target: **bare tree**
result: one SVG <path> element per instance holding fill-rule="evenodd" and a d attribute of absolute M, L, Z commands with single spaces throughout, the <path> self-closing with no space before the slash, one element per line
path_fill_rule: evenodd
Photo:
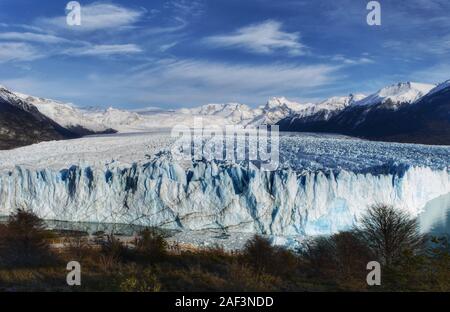
<path fill-rule="evenodd" d="M 408 214 L 389 205 L 378 204 L 369 208 L 368 212 L 361 220 L 361 224 L 358 232 L 361 238 L 384 265 L 389 265 L 400 259 L 401 255 L 407 251 L 418 253 L 424 250 L 426 240 L 425 236 L 420 233 L 417 220 L 409 216 Z"/>

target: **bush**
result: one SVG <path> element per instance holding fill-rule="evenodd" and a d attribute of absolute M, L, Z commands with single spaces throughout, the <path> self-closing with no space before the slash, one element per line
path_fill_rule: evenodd
<path fill-rule="evenodd" d="M 134 243 L 138 257 L 145 261 L 159 261 L 163 259 L 167 256 L 167 243 L 163 237 L 155 231 L 149 229 L 145 229 L 139 233 L 139 237 L 135 239 Z"/>
<path fill-rule="evenodd" d="M 282 276 L 291 275 L 296 270 L 297 262 L 297 257 L 292 252 L 280 247 L 272 246 L 269 240 L 263 237 L 256 235 L 246 243 L 243 252 L 243 256 L 244 262 L 252 267 L 257 274 L 267 273 Z"/>
<path fill-rule="evenodd" d="M 302 256 L 307 260 L 307 267 L 312 275 L 320 278 L 324 278 L 329 281 L 336 284 L 341 288 L 350 289 L 360 289 L 366 287 L 366 266 L 369 261 L 373 260 L 370 250 L 360 239 L 355 231 L 342 232 L 328 237 L 319 237 L 314 239 L 306 244 L 305 248 L 302 252 Z"/>
<path fill-rule="evenodd" d="M 119 260 L 125 260 L 128 254 L 128 248 L 113 234 L 109 234 L 111 235 L 106 235 L 106 239 L 102 241 L 101 246 L 101 250 L 103 254 L 110 255 Z"/>
<path fill-rule="evenodd" d="M 80 262 L 85 259 L 91 255 L 93 250 L 89 244 L 88 239 L 85 237 L 81 237 L 75 236 L 77 237 L 71 237 L 67 238 L 64 240 L 64 244 L 66 248 L 68 253 L 75 259 Z"/>
<path fill-rule="evenodd" d="M 227 282 L 226 279 L 217 272 L 208 270 L 199 265 L 190 265 L 186 267 L 172 266 L 161 268 L 158 269 L 161 276 L 161 281 L 164 282 L 165 290 L 172 291 L 223 291 Z"/>
<path fill-rule="evenodd" d="M 29 266 L 31 267 L 51 264 L 56 261 L 56 257 L 50 249 L 50 245 L 49 241 L 53 236 L 51 232 L 45 229 L 43 221 L 32 212 L 24 209 L 18 209 L 9 219 L 6 225 L 0 226 L 0 260 L 4 265 L 11 266 Z"/>
<path fill-rule="evenodd" d="M 283 283 L 282 278 L 263 272 L 258 273 L 260 274 L 255 274 L 254 268 L 251 267 L 245 264 L 241 264 L 237 262 L 234 262 L 229 265 L 229 270 L 227 278 L 227 286 L 229 291 L 274 291 L 279 290 Z"/>
<path fill-rule="evenodd" d="M 121 270 L 118 275 L 118 282 L 119 290 L 125 292 L 157 292 L 161 290 L 161 285 L 158 280 L 156 276 L 150 268 L 139 268 L 134 265 L 131 265 Z"/>
<path fill-rule="evenodd" d="M 273 262 L 275 258 L 275 249 L 267 239 L 257 235 L 256 234 L 253 238 L 246 243 L 243 252 L 243 256 L 245 261 L 258 273 L 260 273 L 271 270 L 273 266 Z"/>
<path fill-rule="evenodd" d="M 413 254 L 411 250 L 405 251 L 400 259 L 393 264 L 385 268 L 383 287 L 388 290 L 419 291 L 450 291 L 450 257 L 448 241 L 446 237 L 433 237 L 430 242 L 430 246 L 427 253 Z"/>
<path fill-rule="evenodd" d="M 431 284 L 432 286 L 431 290 L 445 292 L 450 292 L 450 245 L 448 237 L 433 237 L 431 241 L 432 245 L 429 252 L 428 256 L 430 260 L 428 267 L 428 271 L 430 275 Z"/>

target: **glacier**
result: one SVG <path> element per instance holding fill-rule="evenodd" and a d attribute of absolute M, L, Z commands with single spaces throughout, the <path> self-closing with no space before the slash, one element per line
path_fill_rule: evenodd
<path fill-rule="evenodd" d="M 197 160 L 185 163 L 174 160 L 169 149 L 156 149 L 151 157 L 128 163 L 101 162 L 75 161 L 80 156 L 54 155 L 54 159 L 62 158 L 67 161 L 66 165 L 39 167 L 24 163 L 10 161 L 7 166 L 1 166 L 9 158 L 13 158 L 15 151 L 1 151 L 0 158 L 0 215 L 7 215 L 20 206 L 31 208 L 42 218 L 52 220 L 137 224 L 185 231 L 218 230 L 236 233 L 257 233 L 275 236 L 303 236 L 328 234 L 347 229 L 354 225 L 370 205 L 377 203 L 391 204 L 417 216 L 429 201 L 442 195 L 450 193 L 449 156 L 449 147 L 431 147 L 409 144 L 392 144 L 352 139 L 310 135 L 287 135 L 282 136 L 281 145 L 282 164 L 277 171 L 262 171 L 253 163 Z M 44 151 L 58 152 L 63 144 L 91 144 L 103 140 L 100 136 L 69 141 L 47 142 L 20 149 L 20 154 L 46 158 Z M 120 140 L 134 141 L 129 137 L 116 136 Z M 91 154 L 92 159 L 102 157 Z"/>

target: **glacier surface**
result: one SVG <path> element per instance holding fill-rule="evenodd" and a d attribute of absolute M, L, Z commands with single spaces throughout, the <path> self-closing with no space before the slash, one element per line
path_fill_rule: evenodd
<path fill-rule="evenodd" d="M 450 177 L 449 173 L 450 147 L 445 147 L 371 142 L 343 137 L 300 134 L 284 134 L 280 139 L 281 163 L 277 171 L 263 171 L 251 163 L 195 160 L 186 162 L 175 161 L 170 153 L 171 137 L 163 133 L 97 136 L 67 141 L 47 142 L 9 151 L 0 151 L 0 215 L 7 215 L 19 207 L 30 207 L 42 218 L 57 220 L 137 224 L 189 231 L 204 230 L 218 230 L 236 233 L 258 233 L 282 237 L 328 234 L 351 227 L 371 204 L 378 203 L 392 204 L 416 216 L 430 200 L 450 192 Z"/>

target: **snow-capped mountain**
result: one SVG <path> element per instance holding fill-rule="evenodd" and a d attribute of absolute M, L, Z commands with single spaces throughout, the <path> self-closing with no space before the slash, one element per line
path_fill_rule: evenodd
<path fill-rule="evenodd" d="M 335 96 L 327 99 L 322 102 L 321 102 L 314 106 L 314 109 L 316 112 L 322 110 L 332 111 L 342 109 L 360 101 L 366 98 L 366 95 L 362 94 L 351 94 L 347 96 Z"/>
<path fill-rule="evenodd" d="M 249 125 L 258 126 L 256 125 L 269 124 L 267 125 L 275 124 L 279 121 L 291 115 L 295 114 L 299 114 L 302 112 L 306 112 L 315 105 L 312 103 L 304 103 L 306 104 L 291 101 L 284 97 L 273 97 L 268 100 L 266 104 L 255 109 L 255 117 L 249 123 Z"/>
<path fill-rule="evenodd" d="M 293 131 L 300 131 L 337 132 L 351 135 L 371 137 L 372 133 L 377 132 L 375 126 L 382 126 L 383 121 L 391 118 L 396 111 L 404 112 L 405 107 L 413 106 L 420 102 L 429 95 L 438 94 L 450 87 L 450 81 L 446 81 L 438 86 L 413 82 L 399 83 L 385 87 L 368 96 L 361 94 L 351 94 L 347 96 L 335 96 L 318 103 L 301 103 L 290 100 L 284 97 L 272 97 L 263 105 L 253 108 L 244 104 L 237 103 L 207 104 L 199 107 L 174 110 L 162 110 L 154 107 L 131 111 L 113 108 L 103 109 L 81 109 L 71 104 L 10 91 L 4 87 L 0 88 L 0 100 L 13 104 L 20 109 L 40 118 L 44 116 L 75 135 L 83 135 L 96 133 L 125 132 L 139 132 L 152 131 L 159 128 L 170 128 L 181 124 L 195 128 L 200 117 L 203 126 L 208 124 L 220 126 L 235 124 L 247 127 L 265 124 L 279 124 L 282 130 Z"/>
<path fill-rule="evenodd" d="M 132 112 L 124 110 L 117 109 L 110 107 L 105 110 L 90 111 L 85 111 L 86 115 L 87 115 L 98 123 L 103 125 L 114 129 L 119 128 L 122 126 L 131 125 L 135 124 L 144 120 L 144 117 L 135 112 Z"/>
<path fill-rule="evenodd" d="M 306 112 L 314 107 L 314 104 L 310 103 L 305 104 L 291 101 L 284 97 L 272 97 L 263 105 L 256 108 L 252 108 L 244 104 L 236 103 L 212 104 L 207 104 L 199 107 L 187 109 L 181 109 L 176 112 L 187 115 L 208 116 L 214 116 L 223 118 L 225 123 L 237 124 L 245 126 L 255 126 L 263 124 L 273 124 L 286 117 L 296 113 Z"/>
<path fill-rule="evenodd" d="M 321 122 L 326 121 L 344 109 L 365 98 L 366 96 L 362 94 L 351 94 L 347 96 L 337 96 L 329 98 L 323 101 L 308 107 L 305 109 L 291 114 L 278 121 L 284 124 L 301 123 Z"/>
<path fill-rule="evenodd" d="M 196 127 L 199 121 L 204 125 L 210 125 L 225 126 L 231 124 L 238 124 L 251 117 L 247 115 L 252 113 L 250 108 L 241 104 L 231 103 L 229 104 L 210 104 L 194 108 L 185 108 L 177 110 L 168 110 L 151 108 L 151 109 L 122 110 L 111 107 L 107 109 L 89 108 L 84 109 L 85 114 L 97 122 L 107 127 L 109 127 L 123 133 L 153 131 L 156 129 L 169 129 L 177 125 L 184 125 L 188 127 Z"/>
<path fill-rule="evenodd" d="M 202 116 L 218 116 L 226 119 L 233 123 L 239 124 L 246 123 L 255 117 L 257 112 L 248 106 L 244 104 L 236 103 L 226 103 L 222 104 L 207 104 L 199 107 L 188 109 L 181 109 L 177 111 L 178 113 L 187 114 L 197 115 Z"/>
<path fill-rule="evenodd" d="M 30 144 L 42 141 L 51 140 L 55 140 L 78 137 L 76 133 L 64 128 L 54 121 L 43 114 L 32 104 L 24 100 L 8 89 L 0 85 L 0 149 L 7 149 Z"/>
<path fill-rule="evenodd" d="M 436 85 L 419 83 L 413 82 L 401 82 L 396 84 L 385 87 L 373 94 L 355 103 L 355 106 L 370 106 L 380 104 L 389 104 L 386 106 L 395 109 L 399 107 L 403 104 L 410 104 L 415 102 L 436 87 Z"/>
<path fill-rule="evenodd" d="M 263 107 L 259 107 L 261 108 L 265 111 L 276 111 L 281 109 L 282 110 L 286 107 L 292 111 L 299 111 L 304 110 L 314 105 L 313 103 L 307 103 L 305 104 L 292 101 L 289 100 L 285 97 L 271 97 Z"/>
<path fill-rule="evenodd" d="M 310 117 L 304 118 L 296 118 L 288 117 L 279 122 L 280 130 L 287 131 L 325 132 L 337 133 L 379 140 L 431 144 L 450 144 L 450 83 L 447 81 L 437 86 L 417 83 L 401 83 L 384 88 L 369 96 L 348 106 L 326 120 L 319 120 Z"/>
<path fill-rule="evenodd" d="M 65 128 L 66 128 L 81 135 L 97 133 L 105 133 L 114 132 L 113 130 L 103 124 L 96 121 L 92 118 L 75 107 L 71 104 L 44 98 L 27 95 L 17 92 L 13 93 L 27 103 L 34 106 L 43 114 Z"/>
<path fill-rule="evenodd" d="M 312 107 L 308 113 L 303 116 L 296 115 L 299 117 L 303 117 L 310 116 L 311 119 L 320 120 L 328 120 L 332 116 L 345 108 L 355 104 L 355 103 L 366 98 L 366 96 L 362 94 L 351 94 L 347 96 L 337 96 L 329 98 L 324 101 L 317 104 Z"/>
<path fill-rule="evenodd" d="M 10 90 L 4 86 L 0 85 L 0 100 L 2 100 L 10 104 L 20 108 L 26 111 L 32 112 L 36 112 L 36 109 L 32 104 L 21 98 L 15 93 Z"/>

